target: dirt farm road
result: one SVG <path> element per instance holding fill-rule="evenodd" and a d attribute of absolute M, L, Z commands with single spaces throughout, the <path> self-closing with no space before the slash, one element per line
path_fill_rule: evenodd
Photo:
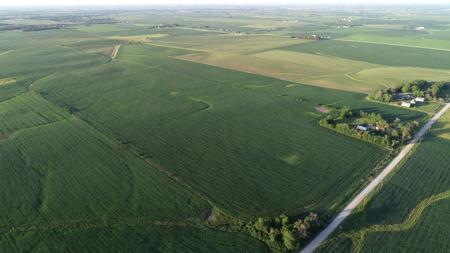
<path fill-rule="evenodd" d="M 404 159 L 414 146 L 429 130 L 437 121 L 450 107 L 450 103 L 449 103 L 444 107 L 429 120 L 414 137 L 401 151 L 383 170 L 379 175 L 356 196 L 334 219 L 331 223 L 302 250 L 301 249 L 300 253 L 311 253 L 321 245 L 328 237 L 352 212 L 384 179 L 387 175 L 395 169 L 400 162 Z"/>

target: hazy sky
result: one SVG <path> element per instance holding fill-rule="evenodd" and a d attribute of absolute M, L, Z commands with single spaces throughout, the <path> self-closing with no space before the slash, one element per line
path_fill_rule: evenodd
<path fill-rule="evenodd" d="M 138 4 L 223 4 L 257 5 L 268 4 L 295 4 L 299 5 L 304 4 L 429 4 L 433 3 L 442 4 L 450 4 L 450 0 L 0 0 L 0 6 L 12 6 L 23 5 L 27 6 L 40 5 L 114 5 L 131 4 L 129 5 Z"/>

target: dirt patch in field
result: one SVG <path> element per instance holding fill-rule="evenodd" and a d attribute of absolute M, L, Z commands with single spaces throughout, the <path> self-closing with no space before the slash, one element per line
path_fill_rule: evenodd
<path fill-rule="evenodd" d="M 206 215 L 206 221 L 212 223 L 210 222 L 214 222 L 216 219 L 214 212 L 214 211 L 215 210 L 212 209 L 208 210 L 208 211 Z"/>
<path fill-rule="evenodd" d="M 321 113 L 327 113 L 331 110 L 330 109 L 324 106 L 319 106 L 315 107 L 315 110 Z"/>
<path fill-rule="evenodd" d="M 0 141 L 8 139 L 9 136 L 5 133 L 0 133 Z"/>
<path fill-rule="evenodd" d="M 121 45 L 118 45 L 114 46 L 114 47 L 111 53 L 111 59 L 115 59 L 117 56 L 120 49 Z"/>
<path fill-rule="evenodd" d="M 16 80 L 12 78 L 3 78 L 5 79 L 0 79 L 0 86 L 9 84 L 17 82 L 16 81 Z"/>

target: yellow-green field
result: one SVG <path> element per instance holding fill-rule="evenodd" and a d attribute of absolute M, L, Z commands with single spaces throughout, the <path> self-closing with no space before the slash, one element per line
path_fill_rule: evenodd
<path fill-rule="evenodd" d="M 248 35 L 236 36 L 232 34 L 222 34 L 218 35 L 198 36 L 178 36 L 157 37 L 152 43 L 158 45 L 186 49 L 196 52 L 176 57 L 185 60 L 231 69 L 268 76 L 301 84 L 306 84 L 335 89 L 367 93 L 375 89 L 397 86 L 409 81 L 420 79 L 443 81 L 450 79 L 450 70 L 402 66 L 390 66 L 366 62 L 359 60 L 346 59 L 321 53 L 309 53 L 283 50 L 285 46 L 316 42 L 308 40 L 290 38 L 286 36 L 266 35 Z M 347 38 L 358 38 L 362 40 L 364 36 Z M 399 43 L 407 39 L 399 39 Z M 434 43 L 443 43 L 441 40 Z"/>
<path fill-rule="evenodd" d="M 403 67 L 399 67 L 387 66 L 323 55 L 319 55 L 281 50 L 270 50 L 252 54 L 224 53 L 221 51 L 211 51 L 207 53 L 199 53 L 184 55 L 177 58 L 202 63 L 252 73 L 273 77 L 298 83 L 307 84 L 329 88 L 367 93 L 375 89 L 387 87 L 394 87 L 408 81 L 419 79 L 442 81 L 450 79 L 450 70 L 442 70 L 425 68 Z"/>
<path fill-rule="evenodd" d="M 236 36 L 233 34 L 214 34 L 216 35 L 200 36 L 185 36 L 181 37 L 173 36 L 167 37 L 157 40 L 160 44 L 176 45 L 190 49 L 195 49 L 207 52 L 242 54 L 246 54 L 263 51 L 275 48 L 309 42 L 305 40 L 297 40 L 281 36 L 259 35 L 248 35 Z"/>
<path fill-rule="evenodd" d="M 167 34 L 148 34 L 144 35 L 126 36 L 113 36 L 109 37 L 110 39 L 117 40 L 123 40 L 135 42 L 143 42 L 151 40 L 151 39 L 160 38 L 167 36 Z"/>

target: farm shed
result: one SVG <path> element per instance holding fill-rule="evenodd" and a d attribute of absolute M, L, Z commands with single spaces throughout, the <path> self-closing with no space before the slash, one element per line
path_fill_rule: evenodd
<path fill-rule="evenodd" d="M 425 98 L 423 97 L 416 97 L 415 100 L 417 102 L 425 102 Z"/>
<path fill-rule="evenodd" d="M 358 130 L 364 131 L 368 131 L 368 127 L 363 126 L 359 125 L 355 128 Z"/>
<path fill-rule="evenodd" d="M 403 102 L 402 101 L 401 106 L 405 107 L 409 107 L 407 108 L 411 107 L 411 103 L 407 102 Z"/>

